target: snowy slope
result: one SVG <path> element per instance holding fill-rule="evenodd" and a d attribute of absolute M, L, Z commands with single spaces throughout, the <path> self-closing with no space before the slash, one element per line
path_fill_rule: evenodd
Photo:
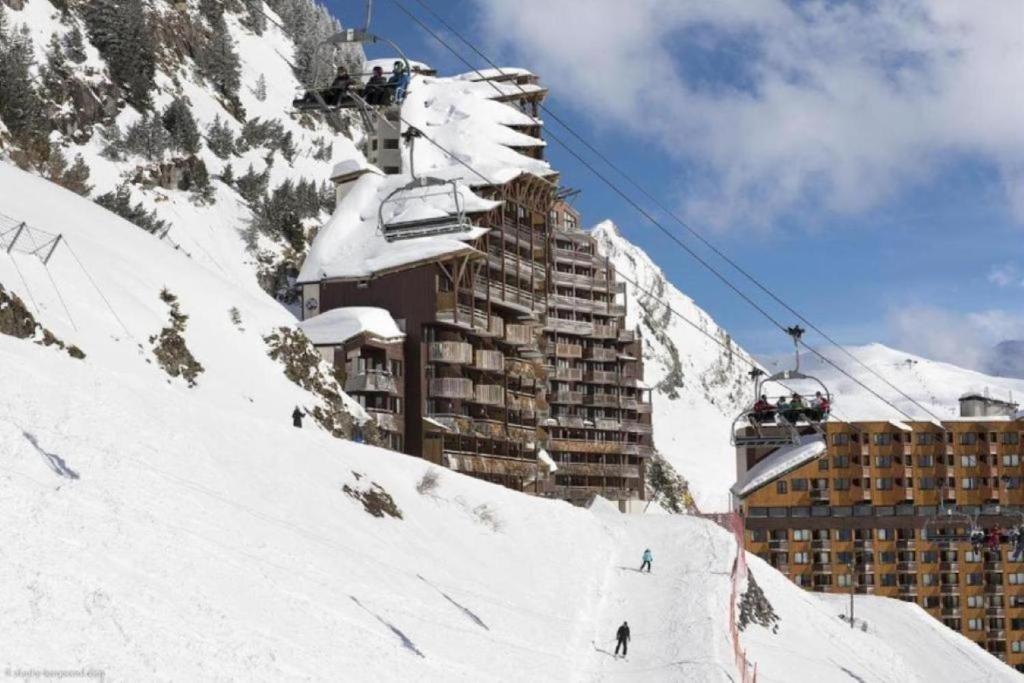
<path fill-rule="evenodd" d="M 110 680 L 463 680 L 470 681 L 737 680 L 728 638 L 729 569 L 734 551 L 732 536 L 708 521 L 682 516 L 611 516 L 527 496 L 443 470 L 435 489 L 422 495 L 415 489 L 429 463 L 291 427 L 214 398 L 175 391 L 145 375 L 117 375 L 20 340 L 0 336 L 0 370 L 9 382 L 0 397 L 0 513 L 5 521 L 0 530 L 0 630 L 6 635 L 0 663 L 12 669 L 34 667 L 103 669 Z M 916 657 L 870 633 L 850 640 L 831 607 L 754 560 L 754 571 L 783 620 L 777 635 L 751 626 L 743 637 L 767 681 L 848 681 L 850 672 L 864 680 L 900 682 L 935 680 L 915 675 Z M 919 646 L 937 658 L 945 656 L 948 639 L 919 609 L 909 616 Z M 392 497 L 403 518 L 373 516 L 343 490 L 369 491 L 375 484 Z M 987 672 L 988 680 L 1014 680 L 1012 673 L 978 647 L 949 655 Z M 627 661 L 608 656 L 615 627 L 628 619 L 634 636 Z M 635 568 L 644 546 L 654 550 L 654 573 L 641 575 Z"/>
<path fill-rule="evenodd" d="M 931 360 L 879 344 L 846 348 L 858 359 L 939 418 L 950 418 L 959 416 L 958 398 L 966 392 L 988 393 L 994 398 L 1019 401 L 1024 397 L 1024 380 L 992 376 L 946 363 Z M 835 395 L 835 409 L 843 420 L 871 419 L 906 419 L 905 415 L 884 403 L 827 363 L 808 351 L 801 354 L 801 369 L 821 378 Z M 927 413 L 847 356 L 834 348 L 818 348 L 819 352 L 851 375 L 870 387 L 901 410 L 918 419 L 929 419 Z M 780 369 L 793 361 L 791 357 L 763 360 L 770 370 Z"/>
<path fill-rule="evenodd" d="M 750 381 L 746 374 L 750 370 L 749 357 L 712 318 L 672 284 L 647 254 L 624 238 L 611 222 L 605 221 L 592 230 L 602 253 L 609 257 L 617 271 L 638 284 L 642 290 L 627 284 L 627 325 L 639 327 L 643 335 L 645 381 L 654 387 L 653 402 L 654 441 L 658 451 L 689 481 L 690 491 L 698 507 L 705 512 L 728 510 L 729 504 L 728 490 L 735 480 L 735 453 L 729 442 L 732 420 L 750 399 Z M 732 354 L 680 319 L 676 313 L 696 323 L 703 330 L 733 350 Z"/>

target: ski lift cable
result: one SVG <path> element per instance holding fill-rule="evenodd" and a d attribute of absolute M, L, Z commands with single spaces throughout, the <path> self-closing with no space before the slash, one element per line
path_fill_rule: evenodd
<path fill-rule="evenodd" d="M 9 254 L 12 263 L 19 277 L 20 278 L 31 303 L 37 314 L 41 315 L 41 310 L 32 293 L 31 289 L 20 268 L 17 263 L 16 258 L 14 254 Z"/>
<path fill-rule="evenodd" d="M 581 156 L 566 143 L 549 131 L 549 136 L 561 145 L 575 158 L 638 212 L 736 294 L 783 332 L 787 332 L 787 327 L 773 316 L 705 259 L 664 226 L 661 222 L 624 191 L 620 187 Z M 900 414 L 912 422 L 915 418 L 812 347 L 801 341 L 803 347 Z M 391 0 L 462 61 L 479 73 L 472 65 L 434 31 L 415 16 L 397 0 Z M 487 182 L 493 184 L 489 179 L 457 156 L 446 150 L 424 133 L 423 137 Z M 409 125 L 405 118 L 399 117 L 403 122 Z M 490 84 L 497 89 L 496 84 Z"/>
<path fill-rule="evenodd" d="M 114 318 L 118 322 L 129 338 L 135 339 L 133 335 L 113 307 L 98 285 L 77 255 L 71 245 L 69 240 L 65 237 L 64 242 L 69 252 L 99 295 Z"/>
<path fill-rule="evenodd" d="M 447 156 L 484 181 L 487 185 L 501 189 L 502 185 L 495 182 L 468 162 L 449 150 L 419 128 L 417 137 L 421 137 L 430 143 Z M 732 352 L 731 348 L 702 329 L 698 325 L 681 314 L 666 303 L 666 308 L 686 323 L 700 332 L 726 350 Z M 619 270 L 612 265 L 612 269 L 628 283 L 632 284 L 649 296 L 655 296 L 651 291 L 640 287 L 635 280 L 626 276 Z M 835 416 L 838 421 L 860 431 L 853 423 L 842 419 L 834 411 L 830 411 L 831 415 Z M 399 121 L 408 127 L 415 128 L 412 124 L 399 113 Z M 760 369 L 753 360 L 744 358 L 745 362 L 749 363 L 752 368 Z M 383 114 L 375 109 L 371 108 L 377 117 L 386 120 Z M 909 418 L 910 416 L 890 403 L 889 405 Z M 782 382 L 778 383 L 788 391 L 793 390 Z M 508 196 L 503 188 L 501 194 L 507 202 Z M 353 92 L 350 96 L 358 100 L 363 99 Z M 888 403 L 884 398 L 875 394 L 879 399 Z M 776 322 L 785 331 L 789 330 Z M 854 381 L 859 383 L 857 379 L 850 377 Z M 870 392 L 870 387 L 864 387 Z"/>
<path fill-rule="evenodd" d="M 547 106 L 540 102 L 540 108 L 599 159 L 640 192 L 660 210 L 668 215 L 693 236 L 763 292 L 855 362 L 931 417 L 941 422 L 941 418 L 868 365 L 788 304 L 764 284 L 717 247 L 700 232 L 692 227 L 675 212 L 668 208 L 640 183 L 636 181 Z M 490 66 L 504 76 L 505 72 L 491 59 L 446 21 L 423 0 L 414 0 L 422 7 Z M 527 93 L 518 83 L 511 81 L 523 94 Z M 406 14 L 416 19 L 406 8 L 400 7 Z M 563 142 L 555 138 L 558 143 L 568 149 Z M 400 5 L 399 0 L 392 0 L 395 4 Z M 462 61 L 473 68 L 464 58 Z M 474 68 L 478 75 L 482 75 L 478 70 Z M 435 34 L 435 39 L 441 39 Z"/>

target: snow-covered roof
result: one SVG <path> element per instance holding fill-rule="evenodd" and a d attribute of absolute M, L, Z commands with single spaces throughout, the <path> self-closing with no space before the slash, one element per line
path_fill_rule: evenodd
<path fill-rule="evenodd" d="M 364 173 L 371 172 L 381 174 L 380 170 L 368 163 L 362 155 L 345 158 L 335 164 L 330 175 L 332 180 L 343 177 L 356 175 L 360 173 Z"/>
<path fill-rule="evenodd" d="M 825 441 L 819 436 L 815 435 L 810 437 L 805 437 L 799 445 L 780 448 L 752 467 L 732 488 L 733 492 L 738 496 L 743 497 L 785 473 L 794 469 L 822 455 L 826 449 Z"/>
<path fill-rule="evenodd" d="M 490 79 L 496 79 L 518 77 L 522 76 L 533 77 L 534 75 L 530 70 L 519 67 L 503 67 L 499 68 L 493 68 L 481 69 L 459 75 L 456 78 L 475 82 Z"/>
<path fill-rule="evenodd" d="M 490 99 L 493 90 L 488 84 L 416 75 L 412 78 L 409 94 L 402 107 L 402 118 L 410 125 L 428 132 L 437 145 L 421 139 L 414 144 L 417 176 L 456 181 L 459 205 L 468 214 L 487 212 L 501 203 L 484 199 L 473 192 L 474 187 L 505 184 L 524 174 L 545 178 L 556 174 L 547 162 L 521 154 L 511 147 L 537 144 L 537 139 L 507 127 L 534 120 L 513 108 Z M 407 188 L 413 178 L 406 173 L 383 176 L 369 172 L 357 178 L 329 221 L 318 231 L 298 277 L 299 284 L 334 278 L 357 279 L 411 267 L 444 257 L 477 251 L 467 243 L 486 233 L 486 228 L 387 242 L 378 227 L 378 211 L 389 194 L 400 188 L 405 188 L 384 205 L 384 222 L 398 222 L 434 218 L 457 213 L 453 194 L 437 186 Z M 407 151 L 403 150 L 403 167 L 407 167 Z M 358 170 L 358 162 L 344 168 Z"/>
<path fill-rule="evenodd" d="M 309 339 L 316 345 L 330 345 L 343 343 L 360 334 L 367 333 L 386 341 L 402 340 L 405 336 L 387 310 L 374 307 L 345 307 L 330 310 L 308 319 L 299 322 L 299 326 Z"/>
<path fill-rule="evenodd" d="M 888 423 L 892 426 L 902 431 L 910 432 L 913 431 L 912 427 L 902 422 L 894 420 L 889 420 Z"/>

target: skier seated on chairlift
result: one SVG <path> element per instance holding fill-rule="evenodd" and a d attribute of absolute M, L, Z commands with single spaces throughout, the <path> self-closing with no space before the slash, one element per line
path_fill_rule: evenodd
<path fill-rule="evenodd" d="M 988 531 L 986 538 L 986 544 L 989 550 L 995 551 L 998 550 L 1001 543 L 1001 530 L 998 524 L 996 526 Z"/>
<path fill-rule="evenodd" d="M 970 540 L 972 545 L 972 549 L 976 552 L 979 552 L 983 545 L 985 544 L 987 536 L 984 530 L 978 529 L 973 529 L 970 533 Z"/>
<path fill-rule="evenodd" d="M 335 78 L 329 87 L 318 91 L 309 91 L 301 99 L 293 101 L 293 106 L 299 108 L 315 106 L 319 103 L 314 93 L 318 92 L 324 103 L 329 107 L 340 107 L 352 85 L 352 79 L 345 66 L 338 66 Z"/>
<path fill-rule="evenodd" d="M 367 82 L 364 89 L 364 99 L 368 105 L 386 105 L 390 103 L 391 96 L 391 92 L 383 75 L 383 69 L 379 66 L 375 66 L 372 71 L 372 75 Z"/>
<path fill-rule="evenodd" d="M 403 101 L 407 91 L 411 76 L 406 70 L 403 61 L 395 61 L 393 65 L 393 69 L 391 77 L 387 81 L 387 87 L 393 91 L 393 102 L 400 103 Z"/>
<path fill-rule="evenodd" d="M 785 412 L 785 416 L 788 421 L 792 423 L 795 423 L 803 417 L 806 409 L 806 405 L 800 395 L 794 392 L 792 395 Z"/>
<path fill-rule="evenodd" d="M 753 418 L 755 422 L 760 423 L 772 422 L 776 413 L 765 395 L 763 393 L 753 407 Z"/>
<path fill-rule="evenodd" d="M 811 402 L 811 407 L 807 414 L 810 419 L 819 423 L 828 416 L 830 409 L 830 405 L 828 399 L 818 390 Z"/>

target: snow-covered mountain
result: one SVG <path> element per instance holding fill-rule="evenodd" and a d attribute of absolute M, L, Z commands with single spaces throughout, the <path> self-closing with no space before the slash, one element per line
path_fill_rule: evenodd
<path fill-rule="evenodd" d="M 729 443 L 733 419 L 751 401 L 750 356 L 689 297 L 678 290 L 644 251 L 624 238 L 614 224 L 606 221 L 593 228 L 601 252 L 610 258 L 618 272 L 639 286 L 627 285 L 627 323 L 640 329 L 643 335 L 645 380 L 653 389 L 654 442 L 659 451 L 689 482 L 689 490 L 699 508 L 705 511 L 723 511 L 729 508 L 729 489 L 735 481 L 735 452 Z M 689 319 L 705 333 L 695 329 L 681 318 Z"/>
<path fill-rule="evenodd" d="M 994 347 L 986 364 L 987 371 L 991 374 L 1003 377 L 1010 377 L 1024 379 L 1024 340 L 1006 340 L 1001 342 Z"/>

